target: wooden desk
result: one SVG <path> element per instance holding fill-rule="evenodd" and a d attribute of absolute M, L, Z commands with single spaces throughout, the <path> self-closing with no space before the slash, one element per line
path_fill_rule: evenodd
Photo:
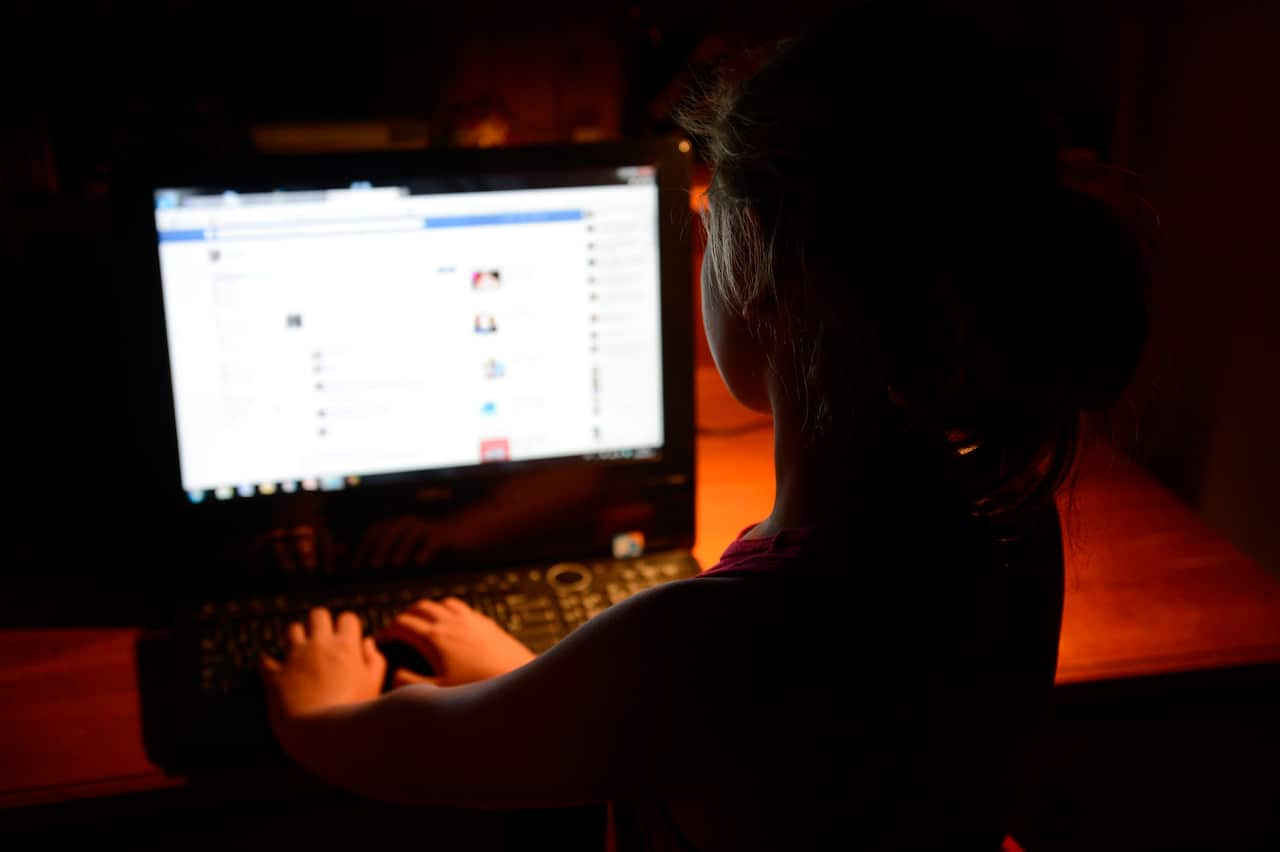
<path fill-rule="evenodd" d="M 1280 663 L 1280 583 L 1215 534 L 1192 512 L 1125 460 L 1099 455 L 1087 459 L 1071 505 L 1065 507 L 1068 547 L 1066 600 L 1058 680 L 1063 684 L 1259 663 Z M 134 659 L 135 630 L 0 630 L 0 808 L 174 787 L 183 781 L 167 777 L 149 763 L 143 751 Z M 767 515 L 773 496 L 771 431 L 759 429 L 698 439 L 697 557 L 704 566 L 713 564 L 724 546 L 745 526 Z M 759 419 L 730 400 L 714 371 L 703 368 L 698 373 L 699 422 L 711 428 L 731 427 Z"/>
<path fill-rule="evenodd" d="M 1201 518 L 1122 455 L 1096 447 L 1083 458 L 1076 486 L 1060 503 L 1066 546 L 1066 595 L 1057 680 L 1058 684 L 1280 661 L 1280 582 L 1210 529 Z M 713 564 L 719 552 L 744 526 L 769 514 L 773 496 L 771 432 L 756 431 L 729 438 L 704 437 L 698 442 L 698 541 L 695 553 L 703 565 Z M 717 426 L 745 422 L 753 416 L 728 397 L 714 371 L 699 371 L 699 422 Z"/>

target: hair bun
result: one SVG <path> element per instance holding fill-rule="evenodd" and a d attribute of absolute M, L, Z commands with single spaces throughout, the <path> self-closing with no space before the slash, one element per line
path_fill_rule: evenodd
<path fill-rule="evenodd" d="M 1040 326 L 1049 363 L 1044 366 L 1054 378 L 1044 386 L 1052 390 L 1055 380 L 1063 404 L 1079 410 L 1106 406 L 1117 399 L 1131 380 L 1143 352 L 1147 325 L 1145 258 L 1140 242 L 1114 209 L 1098 198 L 1067 186 L 1056 190 L 1050 218 L 1052 251 L 1043 309 L 1047 322 Z"/>

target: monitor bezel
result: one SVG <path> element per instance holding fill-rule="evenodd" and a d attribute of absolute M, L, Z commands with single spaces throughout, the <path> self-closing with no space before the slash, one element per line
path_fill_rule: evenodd
<path fill-rule="evenodd" d="M 240 525 L 280 515 L 291 501 L 323 499 L 326 513 L 341 512 L 344 507 L 367 511 L 382 502 L 403 504 L 407 493 L 438 512 L 457 508 L 494 485 L 523 471 L 597 465 L 609 468 L 606 479 L 632 491 L 650 484 L 656 496 L 664 487 L 693 488 L 694 479 L 693 320 L 688 157 L 672 139 L 495 149 L 454 149 L 370 154 L 255 156 L 176 166 L 151 164 L 128 179 L 129 221 L 135 223 L 145 296 L 144 341 L 148 352 L 145 382 L 152 409 L 150 419 L 159 504 L 197 530 Z M 398 474 L 393 481 L 375 481 L 352 488 L 325 492 L 285 493 L 191 503 L 181 483 L 177 429 L 155 219 L 155 190 L 176 187 L 235 187 L 245 192 L 267 191 L 281 186 L 369 181 L 376 185 L 426 179 L 612 168 L 655 165 L 659 216 L 662 381 L 664 441 L 657 458 L 594 459 L 567 457 L 472 465 Z M 693 511 L 658 537 L 671 544 L 693 545 Z"/>

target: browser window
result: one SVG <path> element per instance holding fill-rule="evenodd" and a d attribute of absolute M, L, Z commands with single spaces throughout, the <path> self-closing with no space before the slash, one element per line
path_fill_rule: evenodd
<path fill-rule="evenodd" d="M 636 167 L 627 182 L 469 192 L 430 192 L 406 186 L 353 185 L 344 189 L 293 189 L 266 193 L 174 188 L 155 192 L 157 233 L 183 485 L 193 502 L 299 490 L 351 487 L 364 477 L 532 459 L 655 455 L 662 450 L 663 429 L 657 189 L 646 167 Z"/>

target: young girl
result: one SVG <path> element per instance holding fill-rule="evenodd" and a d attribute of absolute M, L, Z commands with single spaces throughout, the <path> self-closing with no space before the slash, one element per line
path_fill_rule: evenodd
<path fill-rule="evenodd" d="M 776 498 L 771 516 L 749 527 L 701 577 L 663 586 L 608 609 L 537 659 L 489 620 L 455 600 L 421 601 L 398 619 L 394 632 L 429 656 L 437 676 L 397 675 L 403 687 L 379 696 L 386 663 L 354 615 L 314 611 L 308 625 L 292 625 L 287 660 L 263 660 L 275 730 L 286 752 L 323 780 L 394 803 L 521 808 L 612 801 L 616 844 L 623 849 L 999 848 L 1020 767 L 1054 679 L 1062 598 L 1063 551 L 1054 494 L 1070 469 L 1082 410 L 1111 401 L 1126 384 L 1142 345 L 1142 304 L 1137 253 L 1099 205 L 1060 186 L 1049 124 L 1023 88 L 1028 73 L 959 20 L 920 17 L 897 2 L 848 13 L 782 48 L 745 84 L 721 87 L 685 119 L 713 166 L 702 282 L 705 329 L 720 373 L 737 400 L 774 417 Z"/>

